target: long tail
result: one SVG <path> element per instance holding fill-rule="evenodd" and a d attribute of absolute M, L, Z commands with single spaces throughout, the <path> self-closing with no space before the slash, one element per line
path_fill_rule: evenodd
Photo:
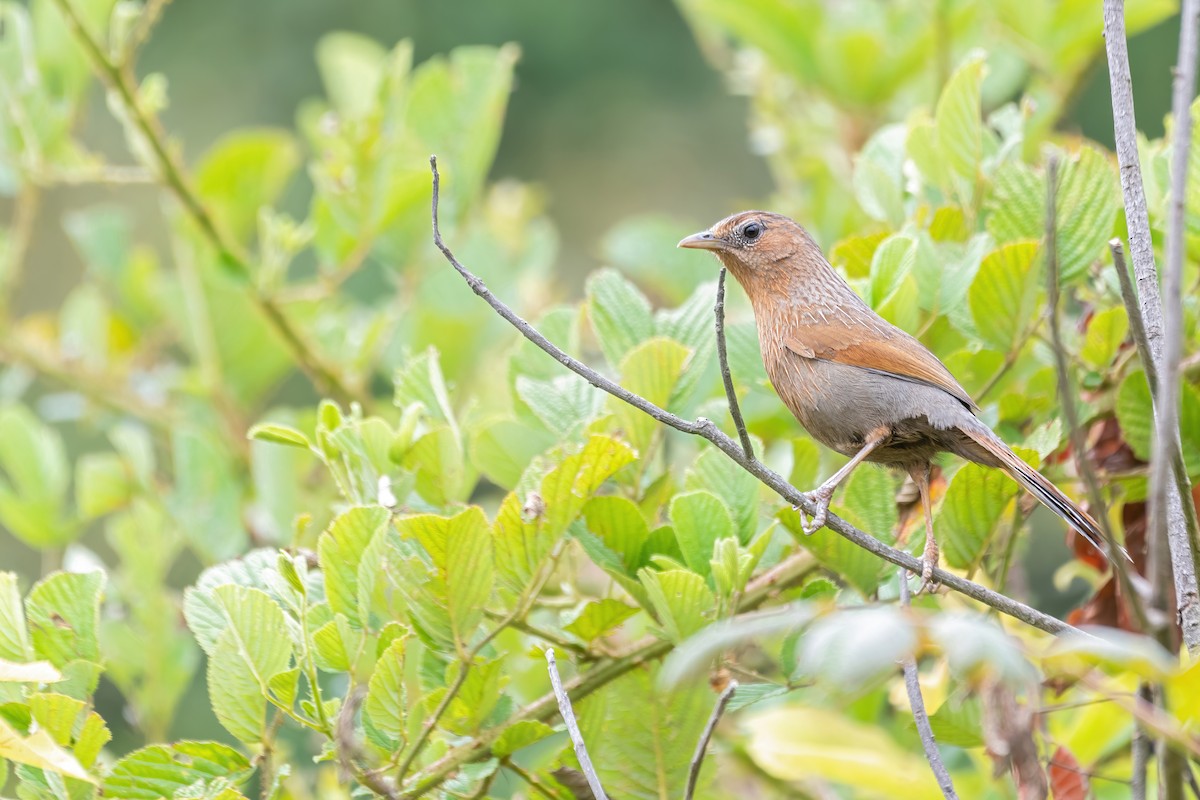
<path fill-rule="evenodd" d="M 1109 553 L 1104 541 L 1104 535 L 1096 521 L 1079 507 L 1051 482 L 1027 464 L 1002 441 L 984 425 L 980 424 L 977 429 L 974 425 L 961 427 L 964 433 L 998 460 L 1008 474 L 1042 503 L 1061 517 L 1112 563 L 1114 555 Z M 1133 561 L 1125 549 L 1117 545 L 1120 555 L 1127 560 Z"/>

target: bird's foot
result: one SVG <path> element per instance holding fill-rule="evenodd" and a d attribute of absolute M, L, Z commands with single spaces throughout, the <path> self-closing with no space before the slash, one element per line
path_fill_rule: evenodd
<path fill-rule="evenodd" d="M 804 495 L 817 507 L 811 519 L 806 521 L 803 512 L 801 516 L 802 528 L 806 535 L 811 535 L 826 525 L 828 509 L 833 493 L 833 487 L 818 487 L 817 489 Z"/>
<path fill-rule="evenodd" d="M 921 559 L 922 566 L 921 577 L 923 582 L 917 594 L 927 592 L 931 594 L 936 593 L 940 585 L 933 577 L 933 571 L 938 567 L 939 549 L 936 541 L 930 534 L 926 539 Z"/>

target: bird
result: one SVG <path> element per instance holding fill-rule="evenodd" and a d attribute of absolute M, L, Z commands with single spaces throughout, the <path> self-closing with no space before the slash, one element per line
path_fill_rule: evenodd
<path fill-rule="evenodd" d="M 808 535 L 825 526 L 829 504 L 836 489 L 863 460 L 905 470 L 917 486 L 925 518 L 926 538 L 921 560 L 923 587 L 931 587 L 939 552 L 933 528 L 930 492 L 931 465 L 936 455 L 945 451 L 986 467 L 999 468 L 1070 525 L 1108 559 L 1097 522 L 1040 473 L 1029 466 L 976 415 L 980 409 L 943 363 L 916 338 L 879 316 L 832 267 L 817 244 L 801 225 L 782 214 L 753 210 L 736 213 L 680 241 L 678 247 L 711 251 L 743 287 L 752 305 L 766 374 L 781 400 L 813 438 L 850 460 L 807 496 L 816 507 L 811 523 L 801 520 Z"/>

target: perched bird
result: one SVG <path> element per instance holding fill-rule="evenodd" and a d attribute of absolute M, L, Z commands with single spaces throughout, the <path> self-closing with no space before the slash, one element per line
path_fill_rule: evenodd
<path fill-rule="evenodd" d="M 922 558 L 924 582 L 929 585 L 939 555 L 933 531 L 929 491 L 931 461 L 938 452 L 951 452 L 978 464 L 1001 468 L 1103 553 L 1099 525 L 1040 473 L 1031 468 L 974 414 L 979 408 L 938 358 L 915 338 L 878 316 L 831 267 L 818 246 L 800 225 L 781 214 L 747 210 L 724 219 L 707 230 L 681 240 L 679 247 L 711 250 L 742 286 L 752 302 L 765 369 L 779 397 L 814 438 L 851 460 L 809 495 L 818 510 L 806 532 L 811 533 L 824 525 L 828 506 L 836 487 L 864 460 L 904 469 L 918 486 L 928 532 Z"/>

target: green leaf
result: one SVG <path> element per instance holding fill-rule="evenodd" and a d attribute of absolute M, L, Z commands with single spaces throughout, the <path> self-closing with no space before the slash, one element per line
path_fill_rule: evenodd
<path fill-rule="evenodd" d="M 947 701 L 929 718 L 930 726 L 937 741 L 942 744 L 967 748 L 980 747 L 984 745 L 981 703 L 973 697 L 959 702 Z"/>
<path fill-rule="evenodd" d="M 723 454 L 713 449 L 703 449 L 686 474 L 684 485 L 685 490 L 706 490 L 720 497 L 727 505 L 734 519 L 741 544 L 747 544 L 757 531 L 760 484 L 756 478 Z M 762 444 L 758 443 L 757 448 L 761 450 Z"/>
<path fill-rule="evenodd" d="M 618 272 L 611 269 L 603 269 L 593 273 L 586 283 L 587 303 L 587 312 L 598 341 L 609 364 L 615 366 L 621 364 L 626 355 L 638 345 L 651 337 L 654 332 L 654 322 L 649 301 L 635 286 Z"/>
<path fill-rule="evenodd" d="M 111 740 L 112 735 L 103 719 L 95 712 L 91 712 L 87 716 L 78 734 L 75 738 L 74 753 L 78 761 L 86 768 L 92 768 L 102 749 Z"/>
<path fill-rule="evenodd" d="M 554 733 L 554 729 L 542 722 L 534 720 L 521 720 L 505 730 L 491 747 L 493 755 L 499 758 L 503 758 L 531 744 L 538 742 Z"/>
<path fill-rule="evenodd" d="M 322 36 L 317 45 L 316 54 L 317 65 L 327 94 L 337 110 L 350 119 L 363 116 L 377 104 L 387 52 L 373 39 L 364 35 L 346 32 L 334 32 Z"/>
<path fill-rule="evenodd" d="M 0 572 L 0 658 L 18 662 L 25 662 L 33 659 L 34 655 L 25 619 L 25 615 L 19 591 L 17 575 L 12 572 Z"/>
<path fill-rule="evenodd" d="M 1022 333 L 1034 321 L 1039 284 L 1031 273 L 1038 248 L 1034 242 L 1020 242 L 1002 246 L 983 259 L 978 272 L 968 291 L 968 298 L 977 331 L 985 344 L 1005 353 L 1012 351 Z"/>
<path fill-rule="evenodd" d="M 853 519 L 857 526 L 886 542 L 894 541 L 894 532 L 898 518 L 895 496 L 897 486 L 893 475 L 884 469 L 860 466 L 848 479 L 841 502 L 849 518 Z"/>
<path fill-rule="evenodd" d="M 1144 372 L 1137 370 L 1126 375 L 1118 390 L 1115 408 L 1116 415 L 1126 442 L 1138 459 L 1149 462 L 1154 438 L 1154 413 L 1150 390 Z"/>
<path fill-rule="evenodd" d="M 811 552 L 824 567 L 836 573 L 864 595 L 870 595 L 878 586 L 883 567 L 878 558 L 847 540 L 828 528 L 823 528 L 810 535 L 803 534 L 799 513 L 791 509 L 782 509 L 777 517 L 803 547 Z"/>
<path fill-rule="evenodd" d="M 88 704 L 82 700 L 55 693 L 35 693 L 26 698 L 33 719 L 39 728 L 46 731 L 57 744 L 66 748 L 71 744 L 76 723 Z"/>
<path fill-rule="evenodd" d="M 874 233 L 857 236 L 852 236 L 837 243 L 830 251 L 829 259 L 831 264 L 841 268 L 849 279 L 859 279 L 868 277 L 875 252 L 881 242 L 888 237 L 888 233 Z"/>
<path fill-rule="evenodd" d="M 792 460 L 792 467 L 790 472 L 789 481 L 793 486 L 804 487 L 812 486 L 816 483 L 820 467 L 820 450 L 817 444 L 810 438 L 795 438 L 791 440 Z"/>
<path fill-rule="evenodd" d="M 689 569 L 704 577 L 710 576 L 714 544 L 719 540 L 737 536 L 728 508 L 722 500 L 712 493 L 700 490 L 677 495 L 671 502 L 669 515 L 680 550 Z"/>
<path fill-rule="evenodd" d="M 229 624 L 218 635 L 209 656 L 208 673 L 208 689 L 214 713 L 225 728 L 242 742 L 260 742 L 266 726 L 266 704 L 271 678 L 289 669 L 292 647 L 283 611 L 266 593 L 256 589 L 231 584 L 217 587 L 213 593 Z"/>
<path fill-rule="evenodd" d="M 710 621 L 715 604 L 715 597 L 701 576 L 693 572 L 681 570 L 670 570 L 658 572 L 645 568 L 639 571 L 638 576 L 650 599 L 653 609 L 666 637 L 677 644 L 703 628 Z"/>
<path fill-rule="evenodd" d="M 386 532 L 390 517 L 388 510 L 379 506 L 352 507 L 336 517 L 318 541 L 318 555 L 324 570 L 326 597 L 333 612 L 342 614 L 355 625 L 361 629 L 366 623 L 359 606 L 359 567 L 364 554 L 372 540 Z"/>
<path fill-rule="evenodd" d="M 1107 368 L 1114 358 L 1128 331 L 1128 319 L 1126 311 L 1121 305 L 1095 313 L 1088 324 L 1084 342 L 1080 352 L 1081 360 L 1099 370 Z"/>
<path fill-rule="evenodd" d="M 130 475 L 123 459 L 114 453 L 95 453 L 81 456 L 76 463 L 76 503 L 80 515 L 86 518 L 98 517 L 116 510 L 125 505 L 131 497 Z"/>
<path fill-rule="evenodd" d="M 896 234 L 883 241 L 875 251 L 870 270 L 868 303 L 873 306 L 882 305 L 902 284 L 904 280 L 912 270 L 916 259 L 917 243 L 915 239 L 905 234 Z"/>
<path fill-rule="evenodd" d="M 862 796 L 888 797 L 894 800 L 926 800 L 940 793 L 928 766 L 920 755 L 903 748 L 884 730 L 875 725 L 856 721 L 835 711 L 794 705 L 770 708 L 746 720 L 746 730 L 750 732 L 748 750 L 758 767 L 773 777 L 788 781 L 819 779 L 856 790 Z"/>
<path fill-rule="evenodd" d="M 1096 627 L 1088 630 L 1086 634 L 1068 633 L 1054 640 L 1043 658 L 1043 666 L 1048 674 L 1083 675 L 1097 668 L 1111 675 L 1119 676 L 1131 673 L 1150 681 L 1162 681 L 1177 670 L 1177 660 L 1157 642 L 1149 637 L 1122 630 Z"/>
<path fill-rule="evenodd" d="M 620 364 L 621 384 L 630 391 L 661 407 L 667 406 L 689 356 L 688 349 L 674 340 L 656 337 L 644 342 L 629 352 Z M 641 411 L 613 397 L 610 402 L 621 431 L 644 459 L 654 439 L 663 429 L 658 422 Z"/>
<path fill-rule="evenodd" d="M 461 442 L 456 431 L 448 426 L 439 426 L 420 437 L 408 451 L 403 460 L 403 466 L 416 472 L 416 490 L 426 501 L 435 506 L 442 506 L 465 500 L 475 481 L 472 467 L 466 461 Z"/>
<path fill-rule="evenodd" d="M 940 510 L 935 519 L 935 533 L 948 563 L 955 568 L 969 568 L 978 562 L 1006 505 L 1019 492 L 1019 487 L 1004 471 L 967 463 L 951 479 Z M 1025 457 L 1037 457 L 1032 452 L 1018 449 L 1018 455 Z"/>
<path fill-rule="evenodd" d="M 984 133 L 981 104 L 981 91 L 985 68 L 985 59 L 980 53 L 970 54 L 948 80 L 936 106 L 934 121 L 939 152 L 950 170 L 972 187 L 978 176 L 983 154 Z"/>
<path fill-rule="evenodd" d="M 572 374 L 559 376 L 549 381 L 538 380 L 522 376 L 516 378 L 515 386 L 517 395 L 529 408 L 540 422 L 559 440 L 570 438 L 594 419 L 602 408 L 604 395 L 579 376 Z"/>
<path fill-rule="evenodd" d="M 605 635 L 630 617 L 637 613 L 637 609 L 619 600 L 608 598 L 600 600 L 588 602 L 574 620 L 564 626 L 564 630 L 575 635 L 585 642 L 590 642 Z"/>
<path fill-rule="evenodd" d="M 313 447 L 305 435 L 292 427 L 275 423 L 261 423 L 252 427 L 247 435 L 248 439 L 269 442 L 306 449 Z"/>
<path fill-rule="evenodd" d="M 901 125 L 888 125 L 877 131 L 865 145 L 855 160 L 853 179 L 854 192 L 860 206 L 869 217 L 887 224 L 894 229 L 901 226 L 905 218 L 902 166 L 905 128 Z"/>
<path fill-rule="evenodd" d="M 56 572 L 45 578 L 33 587 L 26 600 L 27 618 L 35 653 L 61 669 L 73 661 L 80 660 L 100 662 L 100 654 L 97 637 L 100 602 L 106 579 L 102 572 L 78 573 Z"/>
<path fill-rule="evenodd" d="M 594 435 L 580 451 L 567 457 L 542 479 L 538 496 L 540 502 L 529 504 L 512 492 L 504 500 L 495 520 L 495 541 L 497 568 L 502 579 L 517 591 L 521 591 L 567 528 L 578 516 L 586 502 L 608 478 L 635 459 L 634 453 L 628 445 L 609 437 Z M 526 513 L 527 506 L 534 512 L 541 506 L 540 513 Z"/>
<path fill-rule="evenodd" d="M 516 487 L 529 464 L 538 455 L 555 444 L 554 437 L 545 431 L 512 419 L 499 419 L 486 424 L 471 433 L 468 450 L 470 459 L 489 480 L 502 488 L 510 490 Z"/>
<path fill-rule="evenodd" d="M 626 575 L 632 577 L 647 561 L 645 549 L 650 533 L 646 520 L 636 504 L 626 498 L 614 494 L 591 498 L 584 507 L 583 512 L 588 529 L 600 539 L 614 553 L 620 557 Z"/>
<path fill-rule="evenodd" d="M 103 784 L 103 796 L 123 800 L 152 800 L 185 796 L 182 792 L 198 784 L 202 787 L 221 777 L 238 784 L 248 778 L 253 768 L 245 756 L 227 745 L 215 742 L 181 741 L 170 745 L 153 745 L 136 750 L 115 763 Z"/>
<path fill-rule="evenodd" d="M 399 521 L 398 526 L 404 536 L 416 539 L 429 554 L 434 564 L 443 575 L 446 589 L 446 606 L 455 639 L 464 654 L 470 640 L 477 631 L 492 590 L 494 575 L 492 540 L 487 519 L 479 507 L 472 506 L 456 516 L 449 518 L 427 515 L 410 516 Z"/>
<path fill-rule="evenodd" d="M 388 751 L 396 751 L 405 740 L 407 707 L 404 671 L 405 639 L 397 637 L 379 657 L 368 683 L 368 690 L 363 706 L 364 730 L 372 742 Z"/>
<path fill-rule="evenodd" d="M 24 406 L 0 407 L 0 521 L 18 538 L 33 547 L 58 546 L 70 541 L 80 531 L 65 519 L 63 512 L 69 479 L 69 469 L 62 439 L 55 430 L 46 425 Z"/>
<path fill-rule="evenodd" d="M 82 766 L 75 756 L 56 743 L 46 730 L 38 730 L 28 736 L 23 736 L 0 716 L 0 759 L 4 759 L 93 784 L 97 782 Z"/>
<path fill-rule="evenodd" d="M 216 222 L 239 239 L 247 239 L 256 228 L 260 209 L 276 202 L 301 161 L 300 147 L 290 132 L 280 129 L 241 129 L 220 139 L 202 159 L 195 172 L 195 188 L 201 200 L 216 218 Z"/>

